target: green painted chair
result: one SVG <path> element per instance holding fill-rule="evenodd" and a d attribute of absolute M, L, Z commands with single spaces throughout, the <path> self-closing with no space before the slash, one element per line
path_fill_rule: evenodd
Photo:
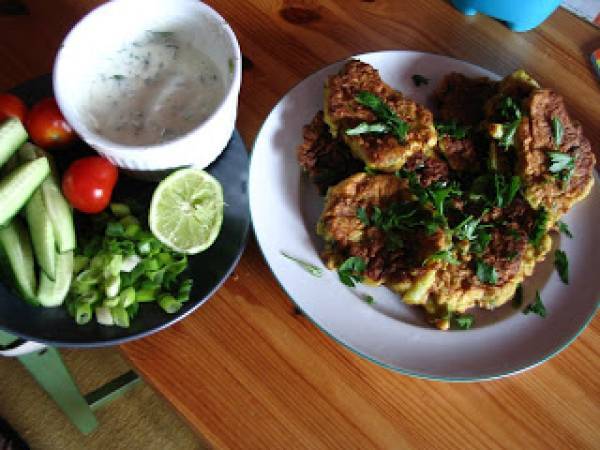
<path fill-rule="evenodd" d="M 0 330 L 0 356 L 17 357 L 41 387 L 42 387 L 77 428 L 84 434 L 89 434 L 99 425 L 93 411 L 118 397 L 141 380 L 135 372 L 130 371 L 114 379 L 97 389 L 84 395 L 80 392 L 58 351 L 54 348 L 37 343 L 21 339 Z"/>

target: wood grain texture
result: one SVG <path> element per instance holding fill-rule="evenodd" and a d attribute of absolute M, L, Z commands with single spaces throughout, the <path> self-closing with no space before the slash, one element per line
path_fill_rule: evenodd
<path fill-rule="evenodd" d="M 515 377 L 483 383 L 447 384 L 407 378 L 364 360 L 334 342 L 294 309 L 263 261 L 253 239 L 234 274 L 205 306 L 182 322 L 154 336 L 121 347 L 142 376 L 162 394 L 192 426 L 217 448 L 329 449 L 412 448 L 598 448 L 600 441 L 600 319 L 596 318 L 571 347 L 547 363 Z M 461 58 L 503 75 L 523 66 L 545 85 L 555 88 L 564 95 L 571 113 L 582 122 L 596 152 L 600 147 L 600 86 L 588 63 L 589 53 L 600 45 L 600 32 L 560 9 L 537 30 L 523 34 L 511 33 L 501 24 L 484 16 L 464 17 L 443 0 L 245 0 L 208 0 L 232 25 L 246 57 L 238 126 L 247 143 L 251 144 L 269 110 L 293 85 L 324 65 L 360 52 L 384 49 L 406 49 L 426 51 Z M 58 45 L 71 25 L 98 1 L 59 0 L 46 2 L 27 1 L 32 14 L 27 17 L 0 18 L 1 89 L 49 71 Z"/>

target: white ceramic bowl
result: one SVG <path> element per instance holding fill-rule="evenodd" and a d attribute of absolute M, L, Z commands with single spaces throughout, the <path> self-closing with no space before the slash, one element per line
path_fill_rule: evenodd
<path fill-rule="evenodd" d="M 202 168 L 214 161 L 226 146 L 234 129 L 241 78 L 241 57 L 238 42 L 233 32 L 225 20 L 209 6 L 196 0 L 113 0 L 91 11 L 69 32 L 56 58 L 53 74 L 54 91 L 58 104 L 66 119 L 82 139 L 104 156 L 120 167 L 136 171 L 156 171 L 191 165 Z M 148 30 L 164 30 L 175 31 L 180 39 L 187 41 L 206 55 L 215 63 L 225 85 L 224 97 L 209 117 L 186 134 L 161 144 L 138 146 L 124 145 L 110 140 L 93 130 L 84 115 L 86 96 L 90 89 L 90 77 L 104 58 L 136 39 L 139 35 Z"/>

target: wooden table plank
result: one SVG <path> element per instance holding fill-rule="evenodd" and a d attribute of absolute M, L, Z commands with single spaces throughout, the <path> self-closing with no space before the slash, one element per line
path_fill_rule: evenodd
<path fill-rule="evenodd" d="M 412 379 L 370 363 L 334 342 L 304 317 L 297 314 L 265 264 L 253 239 L 234 274 L 205 306 L 185 320 L 156 335 L 121 347 L 138 371 L 215 447 L 226 448 L 526 448 L 596 448 L 600 439 L 600 321 L 597 317 L 577 341 L 566 351 L 540 367 L 511 378 L 483 383 L 449 384 Z M 369 1 L 347 0 L 214 0 L 209 2 L 232 24 L 247 60 L 240 100 L 238 127 L 248 144 L 252 143 L 264 118 L 282 95 L 299 81 L 322 66 L 357 53 L 381 49 L 411 49 L 443 54 L 467 60 L 503 75 L 523 66 L 545 85 L 555 88 L 565 96 L 570 111 L 581 121 L 596 151 L 600 148 L 600 88 L 588 62 L 589 53 L 600 44 L 599 31 L 560 9 L 542 27 L 525 34 L 511 33 L 501 24 L 484 16 L 464 17 L 442 0 Z M 99 1 L 62 0 L 39 2 L 27 1 L 32 15 L 0 18 L 0 56 L 6 69 L 0 72 L 0 90 L 49 71 L 58 45 L 72 24 Z"/>

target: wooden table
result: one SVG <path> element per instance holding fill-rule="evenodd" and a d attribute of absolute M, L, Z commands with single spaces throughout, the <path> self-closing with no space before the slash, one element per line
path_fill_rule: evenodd
<path fill-rule="evenodd" d="M 217 448 L 335 448 L 348 449 L 393 448 L 598 448 L 600 441 L 600 321 L 598 317 L 570 348 L 541 367 L 511 378 L 484 383 L 448 384 L 411 379 L 366 361 L 329 339 L 303 316 L 299 316 L 267 268 L 252 238 L 236 271 L 213 298 L 197 312 L 166 331 L 122 347 L 123 352 L 149 384 L 162 394 L 199 434 Z M 600 86 L 588 63 L 589 53 L 600 46 L 600 31 L 560 9 L 534 32 L 515 34 L 496 21 L 481 16 L 465 18 L 443 0 L 245 0 L 209 0 L 233 26 L 246 59 L 237 126 L 250 146 L 265 116 L 281 96 L 297 82 L 324 65 L 353 54 L 380 49 L 411 49 L 438 53 L 464 59 L 503 75 L 522 66 L 546 86 L 554 87 L 565 96 L 571 113 L 581 121 L 596 150 L 600 149 Z M 31 16 L 0 19 L 1 89 L 49 71 L 59 43 L 72 24 L 99 1 L 57 0 L 50 2 L 28 1 Z"/>

